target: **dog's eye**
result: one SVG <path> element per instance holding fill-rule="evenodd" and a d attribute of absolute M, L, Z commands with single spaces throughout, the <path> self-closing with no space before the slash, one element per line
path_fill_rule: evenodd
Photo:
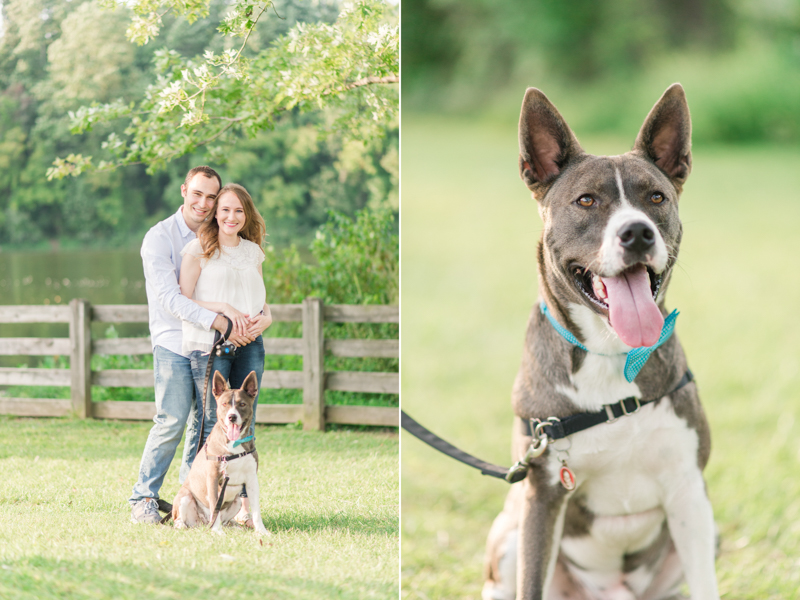
<path fill-rule="evenodd" d="M 590 207 L 596 205 L 596 200 L 590 195 L 587 194 L 580 197 L 577 201 L 578 204 L 583 207 Z"/>
<path fill-rule="evenodd" d="M 656 192 L 651 195 L 650 200 L 655 204 L 659 204 L 663 202 L 665 198 L 664 197 L 660 192 Z"/>

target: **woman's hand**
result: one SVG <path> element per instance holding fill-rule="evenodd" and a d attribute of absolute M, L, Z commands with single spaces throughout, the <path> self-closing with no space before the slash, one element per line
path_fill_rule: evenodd
<path fill-rule="evenodd" d="M 226 303 L 222 303 L 222 314 L 229 318 L 233 324 L 233 328 L 232 333 L 238 336 L 244 336 L 246 333 L 250 325 L 250 319 L 248 315 L 241 312 Z"/>
<path fill-rule="evenodd" d="M 262 313 L 249 318 L 247 333 L 255 339 L 257 337 L 263 333 L 272 323 L 272 319 L 271 312 L 268 305 L 265 304 Z"/>

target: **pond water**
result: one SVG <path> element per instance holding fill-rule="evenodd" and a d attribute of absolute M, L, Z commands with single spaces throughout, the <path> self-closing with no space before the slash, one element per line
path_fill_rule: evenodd
<path fill-rule="evenodd" d="M 142 263 L 138 250 L 83 250 L 76 251 L 0 253 L 0 305 L 34 305 L 67 304 L 74 298 L 84 298 L 95 304 L 145 304 L 146 300 Z"/>
<path fill-rule="evenodd" d="M 142 264 L 138 249 L 127 250 L 93 250 L 38 252 L 0 252 L 0 305 L 66 305 L 74 298 L 84 298 L 95 304 L 147 304 Z M 0 337 L 68 337 L 68 326 L 64 324 L 0 324 Z M 146 324 L 122 324 L 115 327 L 121 337 L 145 335 L 149 332 Z M 93 324 L 93 337 L 105 337 L 108 324 Z M 10 357 L 2 357 L 2 367 L 10 360 L 15 366 L 20 360 Z"/>

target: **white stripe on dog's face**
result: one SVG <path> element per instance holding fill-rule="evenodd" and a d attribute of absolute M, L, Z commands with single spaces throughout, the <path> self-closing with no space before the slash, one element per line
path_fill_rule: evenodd
<path fill-rule="evenodd" d="M 602 244 L 600 248 L 597 273 L 607 277 L 617 275 L 631 265 L 625 262 L 625 250 L 621 244 L 619 234 L 624 228 L 636 223 L 642 223 L 649 227 L 654 233 L 654 243 L 651 251 L 646 254 L 645 262 L 655 273 L 660 274 L 666 268 L 668 260 L 667 248 L 663 238 L 658 228 L 648 215 L 642 211 L 633 207 L 626 197 L 619 169 L 615 167 L 615 176 L 619 192 L 620 206 L 610 217 L 605 227 Z"/>

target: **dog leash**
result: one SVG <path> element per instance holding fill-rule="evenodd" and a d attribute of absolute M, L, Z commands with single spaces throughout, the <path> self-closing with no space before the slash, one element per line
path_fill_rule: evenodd
<path fill-rule="evenodd" d="M 526 477 L 530 461 L 544 453 L 550 440 L 560 439 L 600 424 L 614 421 L 621 417 L 631 415 L 638 411 L 641 406 L 655 402 L 665 396 L 673 394 L 694 380 L 692 372 L 688 369 L 673 390 L 657 398 L 643 400 L 633 397 L 626 398 L 611 405 L 604 405 L 604 410 L 590 413 L 580 413 L 561 419 L 552 417 L 542 420 L 534 418 L 527 420 L 521 419 L 523 426 L 523 434 L 535 438 L 524 458 L 510 468 L 492 464 L 479 459 L 461 450 L 430 431 L 401 410 L 401 427 L 431 447 L 469 466 L 480 470 L 482 474 L 504 480 L 512 484 L 522 480 Z"/>
<path fill-rule="evenodd" d="M 213 360 L 216 349 L 224 343 L 232 332 L 233 326 L 232 321 L 224 315 L 222 315 L 228 322 L 228 326 L 224 337 L 220 332 L 215 330 L 215 335 L 210 354 L 205 376 L 203 397 L 198 444 L 195 454 L 199 453 L 204 441 L 204 419 L 206 407 L 206 401 L 208 390 L 208 384 L 211 371 L 213 367 Z M 170 507 L 166 514 L 158 524 L 166 524 L 172 516 L 172 506 L 165 501 L 159 500 L 159 510 L 162 510 L 162 501 L 165 508 Z"/>
<path fill-rule="evenodd" d="M 207 405 L 208 387 L 210 377 L 213 367 L 214 357 L 221 346 L 226 342 L 232 331 L 233 325 L 231 319 L 224 315 L 222 315 L 228 322 L 225 335 L 221 335 L 219 331 L 215 331 L 215 335 L 210 352 L 205 375 L 202 406 L 198 443 L 195 455 L 199 454 L 201 447 L 206 448 L 204 436 L 204 419 Z M 226 476 L 221 486 L 220 493 L 211 521 L 212 526 L 220 509 L 229 477 Z M 170 508 L 158 524 L 166 524 L 172 516 L 172 506 L 164 501 L 158 500 L 160 511 L 162 501 L 165 508 Z M 250 436 L 234 442 L 234 447 L 247 441 L 255 440 L 254 436 Z M 227 457 L 209 456 L 206 449 L 206 459 L 215 459 L 216 461 L 227 460 L 231 460 Z M 254 449 L 248 452 L 234 456 L 233 459 L 242 457 L 252 453 L 256 450 Z"/>
<path fill-rule="evenodd" d="M 204 418 L 206 410 L 208 392 L 208 388 L 210 377 L 213 367 L 214 357 L 218 349 L 226 342 L 232 331 L 233 325 L 231 319 L 224 315 L 221 315 L 228 321 L 228 326 L 225 334 L 221 335 L 219 331 L 215 331 L 214 341 L 209 354 L 209 358 L 205 375 L 200 426 L 200 431 L 195 456 L 199 453 L 204 441 Z"/>
<path fill-rule="evenodd" d="M 509 469 L 483 461 L 457 448 L 432 432 L 417 422 L 404 411 L 401 411 L 401 427 L 425 443 L 437 450 L 467 465 L 480 470 L 482 474 L 502 479 L 505 479 Z"/>
<path fill-rule="evenodd" d="M 222 505 L 224 501 L 224 497 L 225 491 L 229 480 L 229 476 L 225 476 L 221 485 L 218 498 L 209 524 L 209 528 L 213 527 L 214 524 L 217 518 Z"/>

